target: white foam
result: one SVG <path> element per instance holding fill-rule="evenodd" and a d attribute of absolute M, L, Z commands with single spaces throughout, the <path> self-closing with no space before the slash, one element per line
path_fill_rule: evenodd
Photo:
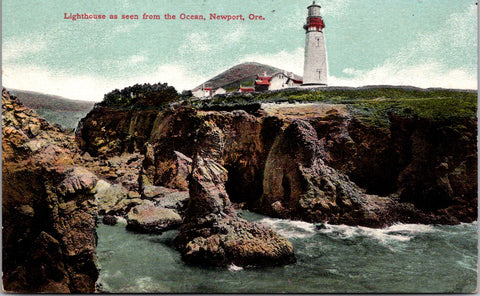
<path fill-rule="evenodd" d="M 124 217 L 120 216 L 114 216 L 117 218 L 117 222 L 118 224 L 122 224 L 126 225 L 127 223 L 127 221 Z"/>
<path fill-rule="evenodd" d="M 235 265 L 233 264 L 232 264 L 228 266 L 228 270 L 232 272 L 238 272 L 242 270 L 243 270 L 243 268 Z"/>
<path fill-rule="evenodd" d="M 262 218 L 259 222 L 274 229 L 276 231 L 287 238 L 308 238 L 318 233 L 337 238 L 344 239 L 349 239 L 359 237 L 363 237 L 378 241 L 383 245 L 393 251 L 403 248 L 402 242 L 408 242 L 416 236 L 421 234 L 435 232 L 439 230 L 430 225 L 418 224 L 406 224 L 400 223 L 384 228 L 372 228 L 359 226 L 333 225 L 325 223 L 322 228 L 317 228 L 315 224 L 301 221 L 296 221 L 284 219 L 270 218 Z"/>
<path fill-rule="evenodd" d="M 409 234 L 413 234 L 413 235 L 421 233 L 425 233 L 436 232 L 435 228 L 431 225 L 419 224 L 408 224 L 398 223 L 400 224 L 395 224 L 389 227 L 383 229 L 388 232 L 401 232 Z"/>
<path fill-rule="evenodd" d="M 463 254 L 462 253 L 463 259 L 464 260 L 457 260 L 456 263 L 460 266 L 468 270 L 470 270 L 476 272 L 478 271 L 477 257 L 470 256 Z"/>
<path fill-rule="evenodd" d="M 350 238 L 360 236 L 375 238 L 381 241 L 390 240 L 407 241 L 419 234 L 438 231 L 433 226 L 420 224 L 396 224 L 382 229 L 358 226 L 336 225 L 324 224 L 325 229 L 320 229 L 319 231 L 326 234 L 334 234 L 337 236 L 345 238 Z"/>
<path fill-rule="evenodd" d="M 316 232 L 314 224 L 306 222 L 272 218 L 264 218 L 257 222 L 259 222 L 272 228 L 278 232 L 282 235 L 288 238 L 303 238 L 313 236 Z"/>
<path fill-rule="evenodd" d="M 420 224 L 397 224 L 381 229 L 358 226 L 336 225 L 324 224 L 324 229 L 317 230 L 321 233 L 343 239 L 349 239 L 359 237 L 363 237 L 376 240 L 386 247 L 393 251 L 397 251 L 398 249 L 402 249 L 405 245 L 399 243 L 411 241 L 411 239 L 420 234 L 438 231 L 433 226 Z"/>

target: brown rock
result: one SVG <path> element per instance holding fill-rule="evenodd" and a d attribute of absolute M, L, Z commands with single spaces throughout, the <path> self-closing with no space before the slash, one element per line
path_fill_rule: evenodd
<path fill-rule="evenodd" d="M 277 138 L 270 152 L 265 167 L 264 186 L 264 193 L 261 201 L 263 206 L 270 209 L 270 213 L 276 216 L 287 218 L 304 219 L 311 221 L 322 222 L 328 221 L 333 217 L 344 214 L 350 211 L 368 211 L 363 205 L 366 198 L 365 193 L 344 175 L 325 164 L 322 158 L 324 154 L 316 132 L 310 124 L 301 120 L 296 120 L 288 126 L 283 134 Z"/>
<path fill-rule="evenodd" d="M 95 197 L 98 205 L 98 211 L 100 215 L 104 215 L 106 213 L 116 212 L 121 211 L 118 205 L 124 200 L 128 198 L 128 191 L 122 186 L 118 184 L 114 184 L 112 185 L 107 182 L 101 179 L 97 184 Z"/>
<path fill-rule="evenodd" d="M 105 215 L 102 220 L 103 224 L 108 225 L 116 225 L 118 221 L 117 217 L 110 215 Z"/>
<path fill-rule="evenodd" d="M 469 222 L 477 219 L 477 160 L 477 118 L 424 118 L 389 114 L 389 126 L 379 126 L 365 121 L 341 104 L 312 103 L 308 104 L 263 104 L 252 109 L 241 105 L 224 107 L 218 106 L 196 109 L 185 104 L 160 110 L 129 110 L 116 108 L 98 107 L 89 114 L 80 127 L 78 135 L 83 148 L 94 156 L 101 154 L 112 155 L 142 150 L 146 142 L 152 146 L 147 155 L 151 162 L 139 180 L 147 185 L 155 185 L 156 160 L 176 150 L 189 158 L 197 154 L 215 161 L 228 170 L 229 177 L 226 186 L 231 202 L 244 203 L 260 212 L 305 220 L 322 221 L 329 219 L 330 223 L 343 223 L 380 226 L 397 222 L 436 223 L 442 221 L 458 221 Z M 282 178 L 272 183 L 283 185 L 267 190 L 268 195 L 264 195 L 266 164 L 272 152 L 275 142 L 284 136 L 284 130 L 296 119 L 308 123 L 316 133 L 306 133 L 304 138 L 315 137 L 316 150 L 305 149 L 296 153 L 293 146 L 290 158 L 304 161 L 302 153 L 307 157 L 312 151 L 324 164 L 303 163 L 301 173 L 297 165 L 285 163 L 280 165 Z M 12 116 L 7 119 L 13 124 L 22 119 Z M 308 182 L 304 187 L 298 187 L 299 179 Z M 301 198 L 292 193 L 296 190 L 305 193 Z M 365 193 L 362 198 L 357 198 L 358 188 Z M 23 141 L 22 133 L 18 133 L 15 141 Z M 21 132 L 28 137 L 32 131 L 26 129 Z M 276 197 L 268 201 L 270 192 Z M 446 219 L 447 212 L 454 219 Z M 336 193 L 337 188 L 345 192 Z"/>
<path fill-rule="evenodd" d="M 178 213 L 171 209 L 164 208 L 155 206 L 152 202 L 145 201 L 140 205 L 136 206 L 129 211 L 127 218 L 127 229 L 142 233 L 160 233 L 177 227 L 182 223 L 182 219 Z"/>
<path fill-rule="evenodd" d="M 171 188 L 181 190 L 188 190 L 188 186 L 187 177 L 191 170 L 191 166 L 192 160 L 180 152 L 176 151 L 173 151 L 169 153 L 159 153 L 155 161 L 155 179 L 154 183 L 160 185 Z"/>
<path fill-rule="evenodd" d="M 92 173 L 77 165 L 80 158 L 71 137 L 62 133 L 59 128 L 50 125 L 43 119 L 11 98 L 7 92 L 2 90 L 2 156 L 3 160 L 2 173 L 2 206 L 3 288 L 6 292 L 29 293 L 93 293 L 98 275 L 95 253 L 96 241 L 95 224 L 96 206 L 93 194 L 97 179 Z"/>
<path fill-rule="evenodd" d="M 189 263 L 203 265 L 225 266 L 231 264 L 240 266 L 253 265 L 281 265 L 295 262 L 293 248 L 290 242 L 265 226 L 255 223 L 251 223 L 237 216 L 228 198 L 224 185 L 227 178 L 227 173 L 225 169 L 213 161 L 197 157 L 194 161 L 193 169 L 190 179 L 190 200 L 188 204 L 184 221 L 179 234 L 176 239 L 177 246 L 182 254 L 182 259 Z"/>

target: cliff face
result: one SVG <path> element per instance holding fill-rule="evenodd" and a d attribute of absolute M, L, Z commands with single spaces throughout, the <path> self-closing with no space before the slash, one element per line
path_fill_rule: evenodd
<path fill-rule="evenodd" d="M 96 206 L 93 195 L 97 178 L 87 170 L 76 165 L 79 161 L 78 151 L 72 138 L 64 134 L 57 128 L 50 125 L 32 111 L 11 98 L 7 92 L 2 91 L 2 209 L 3 223 L 2 236 L 3 258 L 3 286 L 5 291 L 27 293 L 41 292 L 58 293 L 94 293 L 98 272 L 95 261 L 96 234 L 95 230 Z"/>
<path fill-rule="evenodd" d="M 138 152 L 150 155 L 142 170 L 143 179 L 157 186 L 170 186 L 172 177 L 165 178 L 178 170 L 178 152 L 188 159 L 195 155 L 194 147 L 203 147 L 201 154 L 208 150 L 208 157 L 228 170 L 226 189 L 232 202 L 243 203 L 257 211 L 275 216 L 317 222 L 343 223 L 353 225 L 382 226 L 396 222 L 445 223 L 469 222 L 476 219 L 476 177 L 477 171 L 476 118 L 464 118 L 439 120 L 416 117 L 389 116 L 390 124 L 386 127 L 366 124 L 353 115 L 343 104 L 312 103 L 308 104 L 262 104 L 260 108 L 231 108 L 227 111 L 204 111 L 184 105 L 178 105 L 165 110 L 125 110 L 100 107 L 95 109 L 81 122 L 77 137 L 82 149 L 95 156 L 112 156 L 127 152 Z"/>

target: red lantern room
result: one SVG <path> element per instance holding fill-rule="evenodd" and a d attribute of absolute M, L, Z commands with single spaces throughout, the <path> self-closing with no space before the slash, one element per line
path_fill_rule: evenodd
<path fill-rule="evenodd" d="M 316 5 L 314 0 L 312 5 L 308 6 L 308 16 L 304 28 L 307 32 L 310 31 L 322 31 L 325 26 L 325 25 L 321 16 L 320 12 L 321 6 L 317 4 Z"/>

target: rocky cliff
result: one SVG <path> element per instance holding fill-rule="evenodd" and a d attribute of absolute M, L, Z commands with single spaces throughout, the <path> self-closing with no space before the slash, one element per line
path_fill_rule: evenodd
<path fill-rule="evenodd" d="M 280 265 L 295 262 L 292 244 L 271 229 L 256 223 L 250 223 L 237 216 L 235 207 L 243 207 L 271 216 L 315 222 L 381 227 L 399 222 L 455 224 L 477 220 L 477 141 L 476 97 L 467 92 L 403 90 L 336 90 L 262 94 L 217 98 L 211 101 L 181 101 L 160 106 L 136 105 L 110 107 L 99 103 L 80 123 L 74 138 L 65 134 L 10 97 L 7 92 L 2 91 L 2 148 L 3 278 L 4 290 L 14 292 L 88 293 L 95 291 L 98 270 L 95 264 L 95 223 L 97 215 L 103 215 L 104 224 L 115 224 L 118 219 L 126 219 L 127 229 L 137 232 L 160 233 L 173 228 L 180 228 L 175 244 L 186 262 L 203 265 Z M 284 103 L 274 103 L 271 96 L 280 96 Z M 285 103 L 290 100 L 309 103 Z"/>
<path fill-rule="evenodd" d="M 203 153 L 227 170 L 228 176 L 225 187 L 231 200 L 259 212 L 274 216 L 316 222 L 326 222 L 379 227 L 398 222 L 413 223 L 444 223 L 449 224 L 476 220 L 477 173 L 476 116 L 419 116 L 409 109 L 403 113 L 385 112 L 389 124 L 372 124 L 349 106 L 341 103 L 315 102 L 303 104 L 279 104 L 265 103 L 224 105 L 213 108 L 192 107 L 189 103 L 176 104 L 160 109 L 139 110 L 134 108 L 126 109 L 97 106 L 80 124 L 76 135 L 81 149 L 96 157 L 110 157 L 127 152 L 148 155 L 141 168 L 141 181 L 148 185 L 187 189 L 186 177 L 195 148 L 201 145 Z M 432 103 L 432 109 L 437 108 L 438 102 L 425 100 Z M 373 101 L 382 103 L 387 100 L 382 97 Z"/>
<path fill-rule="evenodd" d="M 58 128 L 52 126 L 29 109 L 10 97 L 4 89 L 2 95 L 2 204 L 3 290 L 8 292 L 33 293 L 37 292 L 58 293 L 91 293 L 95 291 L 95 283 L 98 277 L 95 253 L 96 242 L 95 221 L 97 212 L 94 194 L 97 177 L 79 165 L 80 161 L 78 151 L 73 138 L 66 135 Z"/>

